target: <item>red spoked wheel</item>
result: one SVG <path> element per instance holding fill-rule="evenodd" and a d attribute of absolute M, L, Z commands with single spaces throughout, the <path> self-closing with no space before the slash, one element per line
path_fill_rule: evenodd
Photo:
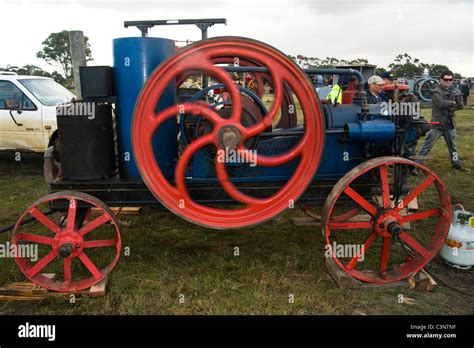
<path fill-rule="evenodd" d="M 312 180 L 320 161 L 322 153 L 325 127 L 320 103 L 309 80 L 302 70 L 282 53 L 269 45 L 253 40 L 235 37 L 224 37 L 206 40 L 188 46 L 161 64 L 153 73 L 144 87 L 137 101 L 132 127 L 133 147 L 137 165 L 144 181 L 150 190 L 161 203 L 177 215 L 194 223 L 212 228 L 239 228 L 257 224 L 272 218 L 293 204 L 305 190 Z M 282 103 L 284 82 L 288 84 L 294 92 L 300 102 L 305 124 L 304 133 L 296 145 L 285 152 L 272 156 L 256 154 L 255 159 L 258 166 L 278 166 L 299 158 L 298 163 L 290 179 L 278 192 L 267 198 L 255 198 L 241 192 L 233 183 L 226 171 L 226 165 L 221 161 L 215 160 L 215 168 L 220 185 L 230 197 L 244 206 L 240 209 L 219 209 L 199 204 L 192 199 L 187 189 L 185 175 L 188 164 L 198 150 L 211 143 L 219 150 L 232 149 L 245 156 L 245 141 L 264 131 L 270 126 Z M 212 64 L 215 58 L 233 56 L 254 61 L 268 68 L 274 85 L 275 99 L 269 111 L 261 121 L 249 127 L 244 127 L 241 122 L 242 108 L 241 95 L 226 71 Z M 222 118 L 214 111 L 199 103 L 185 103 L 173 106 L 156 113 L 155 108 L 160 97 L 170 81 L 186 71 L 197 71 L 206 74 L 223 83 L 232 101 L 232 110 L 229 118 Z M 213 124 L 213 131 L 195 140 L 185 148 L 178 161 L 175 169 L 174 184 L 168 181 L 157 163 L 150 143 L 155 132 L 167 119 L 176 117 L 180 112 L 202 117 Z"/>
<path fill-rule="evenodd" d="M 424 166 L 400 157 L 381 157 L 364 162 L 347 173 L 335 186 L 326 200 L 322 215 L 322 232 L 326 239 L 326 257 L 332 257 L 339 267 L 355 278 L 369 283 L 384 283 L 398 281 L 416 273 L 434 257 L 441 247 L 447 235 L 451 220 L 451 200 L 446 188 L 438 176 Z M 406 176 L 409 166 L 415 166 L 421 174 L 417 177 Z M 412 213 L 410 206 L 416 200 L 419 210 Z"/>
<path fill-rule="evenodd" d="M 64 292 L 73 292 L 86 289 L 99 282 L 110 273 L 119 259 L 121 247 L 121 240 L 118 221 L 112 211 L 102 202 L 96 198 L 87 194 L 76 192 L 63 191 L 47 195 L 34 202 L 23 214 L 17 222 L 12 237 L 12 244 L 19 250 L 28 246 L 30 251 L 28 255 L 17 255 L 14 260 L 28 279 L 40 286 L 53 291 Z M 49 215 L 45 215 L 46 207 L 61 204 L 66 208 Z M 29 215 L 35 218 L 34 222 L 22 226 L 21 222 Z M 55 278 L 46 277 L 45 273 L 55 273 Z"/>

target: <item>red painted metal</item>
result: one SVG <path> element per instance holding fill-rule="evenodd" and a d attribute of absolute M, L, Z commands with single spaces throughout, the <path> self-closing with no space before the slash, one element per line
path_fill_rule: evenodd
<path fill-rule="evenodd" d="M 384 283 L 398 281 L 416 273 L 432 259 L 442 246 L 449 229 L 451 218 L 451 204 L 450 197 L 445 186 L 437 175 L 427 168 L 410 160 L 398 157 L 380 157 L 365 162 L 348 172 L 335 186 L 326 200 L 322 215 L 322 232 L 326 239 L 326 244 L 332 251 L 331 256 L 340 268 L 355 278 L 366 282 L 377 283 Z M 388 171 L 395 166 L 415 166 L 422 175 L 421 183 L 411 185 L 411 190 L 404 197 L 400 197 L 402 204 L 395 204 L 390 180 L 393 180 Z M 351 187 L 358 179 L 370 174 L 379 181 L 381 196 L 381 204 L 370 202 Z M 402 211 L 413 199 L 418 198 L 418 203 L 421 207 L 420 195 L 431 186 L 435 188 L 438 200 L 435 207 L 406 215 Z M 415 233 L 417 228 L 412 225 L 411 230 L 404 229 L 403 225 L 408 222 L 413 223 L 427 219 L 435 219 L 430 221 L 433 226 L 431 235 L 422 241 L 417 238 Z M 364 245 L 361 254 L 342 257 L 336 254 L 332 247 L 339 244 L 344 246 L 358 240 L 357 245 Z M 414 253 L 410 257 L 400 257 L 396 252 L 404 256 L 404 251 L 395 235 L 389 232 L 389 227 L 393 222 L 402 228 L 398 238 Z M 340 215 L 336 216 L 336 210 L 343 206 L 343 199 L 348 197 L 360 207 Z M 370 217 L 370 221 L 352 221 L 349 213 L 358 210 L 365 211 Z M 369 249 L 380 248 L 378 261 L 365 263 L 361 262 L 361 258 L 371 254 L 371 258 L 377 258 L 377 253 Z M 347 220 L 342 221 L 340 216 L 347 216 Z"/>
<path fill-rule="evenodd" d="M 321 106 L 310 81 L 301 69 L 285 55 L 269 45 L 253 40 L 235 37 L 215 38 L 189 45 L 178 53 L 164 62 L 150 77 L 137 101 L 132 127 L 133 147 L 137 165 L 144 181 L 150 190 L 161 203 L 180 217 L 197 224 L 217 229 L 232 228 L 239 228 L 258 224 L 272 218 L 283 211 L 299 198 L 312 180 L 320 161 L 322 155 L 325 126 Z M 237 150 L 243 152 L 245 140 L 262 132 L 270 126 L 282 103 L 285 82 L 289 84 L 300 102 L 305 122 L 305 133 L 297 145 L 285 153 L 274 156 L 257 155 L 256 160 L 259 166 L 277 166 L 299 157 L 299 163 L 292 176 L 282 188 L 272 196 L 267 198 L 256 198 L 245 195 L 236 188 L 229 179 L 224 164 L 216 161 L 216 171 L 221 184 L 229 195 L 246 207 L 239 209 L 218 209 L 198 204 L 190 197 L 186 188 L 185 173 L 188 164 L 195 152 L 204 146 L 213 144 L 219 149 L 223 148 L 218 138 L 219 130 L 230 126 L 239 131 L 242 137 Z M 230 56 L 256 62 L 269 68 L 269 73 L 274 84 L 275 98 L 274 103 L 262 121 L 249 127 L 243 127 L 240 121 L 242 104 L 240 93 L 226 71 L 212 64 L 215 59 Z M 151 146 L 151 139 L 157 128 L 166 120 L 177 116 L 179 112 L 197 115 L 205 118 L 214 124 L 214 131 L 199 138 L 187 146 L 179 158 L 175 171 L 175 186 L 168 182 L 156 162 Z M 155 114 L 155 105 L 171 80 L 188 71 L 199 71 L 211 76 L 224 84 L 232 100 L 232 113 L 229 119 L 223 119 L 214 111 L 197 103 L 186 103 L 175 105 Z"/>
<path fill-rule="evenodd" d="M 121 247 L 121 240 L 118 222 L 113 213 L 106 205 L 96 198 L 87 194 L 76 192 L 63 191 L 47 195 L 34 202 L 23 214 L 16 224 L 12 237 L 12 244 L 18 248 L 21 243 L 28 242 L 51 247 L 50 251 L 36 262 L 31 261 L 21 255 L 17 255 L 14 260 L 28 279 L 40 286 L 53 291 L 64 292 L 74 292 L 86 289 L 99 282 L 110 273 L 119 259 Z M 51 215 L 46 217 L 40 210 L 39 206 L 58 201 L 69 201 L 69 206 L 66 214 L 67 222 L 65 227 L 60 226 L 51 219 Z M 87 254 L 93 251 L 96 256 L 99 248 L 112 248 L 114 255 L 111 260 L 104 268 L 99 270 Z M 28 226 L 29 232 L 22 232 L 21 221 L 28 215 L 35 217 L 37 221 L 48 229 L 49 236 L 40 234 L 40 232 L 31 231 L 32 226 Z M 107 223 L 115 236 L 111 239 L 88 239 L 88 234 Z M 63 273 L 62 279 L 57 277 L 50 279 L 42 274 L 46 266 L 53 262 L 62 263 Z M 78 223 L 76 219 L 78 205 L 95 207 L 101 215 L 89 223 L 92 209 L 88 208 L 83 223 Z M 79 277 L 74 271 L 73 263 L 74 259 L 81 261 L 91 275 Z M 60 247 L 71 246 L 70 254 L 66 256 L 61 256 Z"/>

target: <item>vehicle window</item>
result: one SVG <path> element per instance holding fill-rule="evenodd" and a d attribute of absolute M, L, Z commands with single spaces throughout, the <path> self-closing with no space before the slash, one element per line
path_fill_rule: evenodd
<path fill-rule="evenodd" d="M 76 96 L 64 87 L 51 79 L 22 79 L 18 81 L 23 85 L 44 105 L 50 106 L 54 106 L 65 103 L 70 102 Z"/>
<path fill-rule="evenodd" d="M 9 81 L 0 81 L 0 109 L 8 109 L 9 104 L 12 105 L 19 105 L 20 109 L 25 110 L 36 110 L 36 106 L 19 88 Z"/>

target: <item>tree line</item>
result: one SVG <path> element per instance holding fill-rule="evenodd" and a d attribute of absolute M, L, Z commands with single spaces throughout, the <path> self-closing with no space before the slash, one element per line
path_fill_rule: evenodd
<path fill-rule="evenodd" d="M 13 65 L 8 65 L 4 68 L 0 67 L 0 71 L 5 71 L 14 72 L 20 75 L 29 75 L 50 77 L 54 79 L 59 83 L 69 88 L 73 88 L 72 63 L 69 41 L 68 32 L 66 30 L 59 32 L 50 34 L 42 43 L 42 50 L 36 53 L 36 57 L 42 59 L 56 69 L 51 73 L 33 64 L 27 64 L 21 67 Z M 414 78 L 423 74 L 426 68 L 431 76 L 439 76 L 443 70 L 450 70 L 446 65 L 421 62 L 418 58 L 413 58 L 407 53 L 397 55 L 387 68 L 379 67 L 376 68 L 376 73 L 381 74 L 388 70 L 392 71 L 396 77 Z M 316 57 L 307 57 L 302 55 L 290 56 L 301 68 L 332 68 L 340 65 L 363 64 L 369 64 L 368 60 L 364 58 L 359 58 L 352 60 L 341 59 L 333 57 L 320 58 Z M 88 37 L 84 36 L 87 62 L 93 60 L 89 41 Z M 463 78 L 459 73 L 454 73 L 454 78 Z"/>
<path fill-rule="evenodd" d="M 390 71 L 397 77 L 413 78 L 422 75 L 426 69 L 428 69 L 430 76 L 439 76 L 443 70 L 451 70 L 446 65 L 438 64 L 433 64 L 422 62 L 417 58 L 412 58 L 407 52 L 402 54 L 398 54 L 394 59 L 393 62 L 389 64 L 387 68 L 381 67 L 376 67 L 376 74 L 381 75 L 383 72 Z M 365 64 L 369 64 L 368 60 L 364 58 L 359 58 L 352 60 L 340 59 L 333 57 L 320 58 L 316 57 L 308 57 L 301 55 L 294 56 L 289 55 L 300 67 L 308 69 L 313 68 L 333 68 L 340 65 Z M 454 73 L 454 77 L 458 79 L 462 78 L 461 74 L 457 73 Z"/>

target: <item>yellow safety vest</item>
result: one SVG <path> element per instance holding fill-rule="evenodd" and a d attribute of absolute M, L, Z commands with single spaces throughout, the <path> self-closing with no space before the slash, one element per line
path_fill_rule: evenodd
<path fill-rule="evenodd" d="M 337 104 L 341 104 L 342 102 L 342 92 L 341 88 L 338 84 L 334 84 L 336 85 L 333 85 L 331 90 L 327 97 L 327 101 L 328 99 L 333 105 L 334 103 L 334 101 L 337 100 Z"/>

